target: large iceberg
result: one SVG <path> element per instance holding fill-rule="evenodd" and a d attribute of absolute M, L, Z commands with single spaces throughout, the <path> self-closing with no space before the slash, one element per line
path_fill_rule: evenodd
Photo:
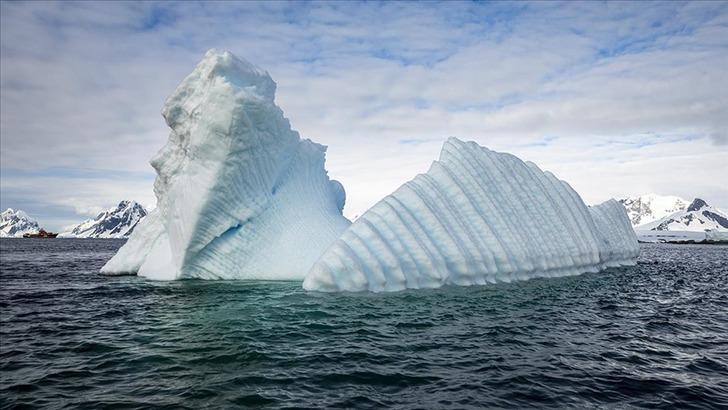
<path fill-rule="evenodd" d="M 304 289 L 324 291 L 392 291 L 410 288 L 432 288 L 450 284 L 466 285 L 593 272 L 607 267 L 633 264 L 640 249 L 624 208 L 614 200 L 589 208 L 568 184 L 512 155 L 490 151 L 472 142 L 449 139 L 428 172 L 415 177 L 362 215 L 353 225 L 341 215 L 346 198 L 342 184 L 328 178 L 324 165 L 325 147 L 299 137 L 274 101 L 275 84 L 266 72 L 225 52 L 211 50 L 166 102 L 162 113 L 171 130 L 168 142 L 150 162 L 158 174 L 154 185 L 158 207 L 139 223 L 128 241 L 101 270 L 106 273 L 135 273 L 152 279 L 176 279 L 180 278 L 304 280 Z"/>
<path fill-rule="evenodd" d="M 225 52 L 210 49 L 193 71 L 167 100 L 162 113 L 171 131 L 168 142 L 150 162 L 158 174 L 154 186 L 158 206 L 136 228 L 128 241 L 101 270 L 106 273 L 134 273 L 154 279 L 200 278 L 209 279 L 302 279 L 310 267 L 322 253 L 351 223 L 341 215 L 346 195 L 341 184 L 328 178 L 324 165 L 325 147 L 299 137 L 274 102 L 275 84 L 268 73 Z"/>
<path fill-rule="evenodd" d="M 393 291 L 415 288 L 434 288 L 446 285 L 466 285 L 507 282 L 538 277 L 555 277 L 597 271 L 606 267 L 633 264 L 640 250 L 624 207 L 614 200 L 589 208 L 567 183 L 529 162 L 523 162 L 513 155 L 491 151 L 474 143 L 451 138 L 444 144 L 439 160 L 434 162 L 427 173 L 418 175 L 376 204 L 353 223 L 313 266 L 303 282 L 304 289 L 322 291 Z"/>

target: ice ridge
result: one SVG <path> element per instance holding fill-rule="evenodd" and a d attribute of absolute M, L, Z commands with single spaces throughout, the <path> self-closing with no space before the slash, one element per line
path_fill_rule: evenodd
<path fill-rule="evenodd" d="M 549 172 L 543 172 L 535 164 L 522 161 L 513 155 L 491 151 L 474 143 L 449 138 L 443 146 L 439 160 L 434 162 L 427 173 L 418 175 L 376 204 L 355 221 L 312 267 L 303 283 L 304 289 L 322 291 L 393 291 L 416 288 L 434 288 L 446 285 L 469 285 L 511 281 L 540 277 L 555 277 L 597 271 L 606 267 L 634 264 L 639 248 L 624 208 L 613 199 L 595 207 L 587 207 L 572 188 Z"/>

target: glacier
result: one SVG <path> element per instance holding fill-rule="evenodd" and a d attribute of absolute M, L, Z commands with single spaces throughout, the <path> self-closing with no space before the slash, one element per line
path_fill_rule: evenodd
<path fill-rule="evenodd" d="M 303 288 L 315 291 L 394 291 L 419 288 L 436 288 L 445 285 L 470 285 L 523 280 L 538 277 L 553 277 L 593 272 L 609 267 L 634 264 L 639 252 L 638 243 L 624 207 L 614 199 L 589 208 L 572 188 L 549 172 L 543 172 L 534 163 L 522 161 L 513 155 L 491 151 L 474 143 L 450 138 L 444 144 L 438 161 L 433 162 L 429 170 L 417 176 L 380 201 L 358 218 L 325 252 L 305 277 Z"/>
<path fill-rule="evenodd" d="M 101 270 L 106 274 L 134 273 L 151 279 L 168 280 L 183 278 L 223 279 L 302 279 L 308 270 L 323 252 L 351 223 L 341 214 L 346 197 L 343 185 L 328 177 L 324 166 L 326 147 L 299 137 L 274 101 L 276 85 L 268 73 L 228 52 L 213 49 L 208 52 L 165 102 L 162 113 L 171 131 L 167 143 L 150 162 L 157 173 L 154 187 L 158 207 L 139 223 L 128 241 Z"/>

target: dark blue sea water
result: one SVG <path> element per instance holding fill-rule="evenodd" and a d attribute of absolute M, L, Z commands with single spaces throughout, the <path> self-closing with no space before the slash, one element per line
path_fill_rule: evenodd
<path fill-rule="evenodd" d="M 202 281 L 152 282 L 136 277 L 105 277 L 96 272 L 123 242 L 114 240 L 0 240 L 0 290 L 1 340 L 0 386 L 2 408 L 25 407 L 199 408 L 203 407 L 472 408 L 728 408 L 728 246 L 644 245 L 638 266 L 573 277 L 486 286 L 379 294 L 318 294 L 303 292 L 299 283 Z"/>

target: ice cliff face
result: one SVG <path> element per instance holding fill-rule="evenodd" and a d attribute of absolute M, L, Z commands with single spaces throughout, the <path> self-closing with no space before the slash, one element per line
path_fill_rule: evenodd
<path fill-rule="evenodd" d="M 154 187 L 158 202 L 157 209 L 141 222 L 127 243 L 101 270 L 107 273 L 134 272 L 154 279 L 172 279 L 185 277 L 245 279 L 302 279 L 309 267 L 350 223 L 340 214 L 346 197 L 342 185 L 328 178 L 324 165 L 325 147 L 299 137 L 274 102 L 275 84 L 266 72 L 225 52 L 210 49 L 193 71 L 167 100 L 162 112 L 171 131 L 168 142 L 150 162 L 158 174 Z"/>
<path fill-rule="evenodd" d="M 87 220 L 77 225 L 68 231 L 60 234 L 59 237 L 84 238 L 128 238 L 132 233 L 137 225 L 147 214 L 146 210 L 139 204 L 134 201 L 123 200 L 115 207 L 102 212 L 93 219 Z"/>
<path fill-rule="evenodd" d="M 0 213 L 0 237 L 22 237 L 24 233 L 31 233 L 38 232 L 40 228 L 37 222 L 29 217 L 23 210 L 13 210 L 11 207 Z"/>
<path fill-rule="evenodd" d="M 541 170 L 534 163 L 525 163 L 510 154 L 493 152 L 476 144 L 451 138 L 443 146 L 439 161 L 434 162 L 427 173 L 419 175 L 376 204 L 352 224 L 312 267 L 303 284 L 305 289 L 323 291 L 393 291 L 411 288 L 433 288 L 445 285 L 467 285 L 594 272 L 605 267 L 634 264 L 639 251 L 638 244 L 624 208 L 614 200 L 589 208 L 568 184 Z"/>

